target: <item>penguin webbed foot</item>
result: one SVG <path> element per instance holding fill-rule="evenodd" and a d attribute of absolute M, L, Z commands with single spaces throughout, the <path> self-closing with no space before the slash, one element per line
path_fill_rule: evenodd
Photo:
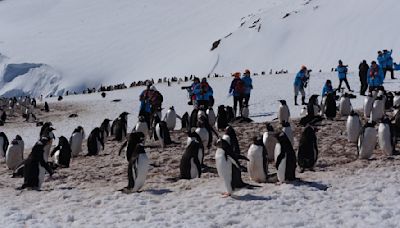
<path fill-rule="evenodd" d="M 231 197 L 233 195 L 231 193 L 225 192 L 220 194 L 222 195 L 222 199 L 223 198 Z"/>

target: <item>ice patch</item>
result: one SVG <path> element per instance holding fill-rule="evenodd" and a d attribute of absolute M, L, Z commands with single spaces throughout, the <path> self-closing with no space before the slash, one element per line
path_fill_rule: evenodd
<path fill-rule="evenodd" d="M 26 63 L 21 63 L 19 64 L 8 64 L 5 69 L 3 76 L 3 81 L 6 83 L 13 81 L 16 77 L 21 76 L 27 73 L 32 69 L 35 68 L 40 67 L 44 64 Z"/>

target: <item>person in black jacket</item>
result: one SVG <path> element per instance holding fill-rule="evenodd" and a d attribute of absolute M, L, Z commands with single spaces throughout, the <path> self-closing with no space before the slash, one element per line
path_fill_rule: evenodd
<path fill-rule="evenodd" d="M 359 75 L 361 86 L 360 91 L 360 95 L 364 96 L 366 91 L 368 87 L 367 79 L 367 75 L 369 67 L 369 66 L 366 61 L 367 60 L 362 60 L 364 61 L 360 63 L 359 68 Z"/>

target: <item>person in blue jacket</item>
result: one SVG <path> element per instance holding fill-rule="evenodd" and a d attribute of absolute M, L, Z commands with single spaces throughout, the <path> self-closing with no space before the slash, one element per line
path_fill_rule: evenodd
<path fill-rule="evenodd" d="M 213 106 L 214 101 L 213 96 L 213 90 L 211 86 L 208 83 L 206 78 L 202 78 L 201 82 L 194 87 L 193 93 L 195 93 L 197 106 L 206 109 L 210 106 Z"/>
<path fill-rule="evenodd" d="M 398 64 L 394 63 L 394 71 L 400 71 L 400 63 Z"/>
<path fill-rule="evenodd" d="M 369 89 L 370 92 L 377 89 L 383 89 L 384 74 L 382 68 L 375 62 L 377 61 L 373 61 L 371 62 L 371 66 L 369 69 L 367 74 L 367 78 Z"/>
<path fill-rule="evenodd" d="M 151 88 L 152 84 L 148 82 L 146 84 L 147 88 L 143 91 L 142 92 L 139 97 L 140 103 L 140 107 L 139 116 L 143 116 L 149 127 L 150 125 L 152 108 L 151 110 L 151 97 L 153 93 L 153 91 Z"/>
<path fill-rule="evenodd" d="M 296 75 L 294 82 L 294 91 L 295 95 L 294 97 L 295 105 L 298 105 L 297 101 L 298 93 L 300 92 L 302 96 L 302 105 L 306 105 L 305 98 L 305 91 L 304 89 L 309 77 L 308 76 L 308 71 L 306 67 L 306 66 L 302 65 L 301 69 Z"/>
<path fill-rule="evenodd" d="M 336 69 L 337 73 L 338 71 L 339 84 L 338 88 L 336 89 L 340 91 L 341 89 L 342 82 L 345 82 L 346 85 L 348 90 L 351 92 L 353 92 L 350 87 L 347 78 L 348 67 L 347 65 L 343 65 L 343 63 L 340 59 L 338 62 L 338 67 Z"/>
<path fill-rule="evenodd" d="M 385 50 L 384 49 L 383 54 L 385 61 L 386 65 L 384 69 L 383 68 L 384 74 L 384 78 L 386 77 L 386 73 L 389 71 L 391 74 L 391 79 L 395 79 L 394 74 L 393 63 L 393 59 L 391 55 L 392 55 L 392 50 L 388 51 L 389 50 Z"/>
<path fill-rule="evenodd" d="M 327 80 L 323 88 L 322 93 L 322 97 L 326 96 L 329 93 L 333 93 L 334 91 L 331 80 Z"/>
<path fill-rule="evenodd" d="M 244 106 L 248 106 L 249 101 L 251 92 L 252 88 L 253 90 L 252 80 L 250 76 L 250 70 L 246 69 L 243 75 L 242 80 L 244 83 L 245 88 L 244 93 Z"/>
<path fill-rule="evenodd" d="M 241 73 L 239 72 L 235 72 L 233 75 L 234 79 L 232 80 L 231 85 L 229 91 L 229 95 L 230 93 L 233 97 L 233 107 L 235 115 L 236 117 L 237 115 L 237 106 L 239 103 L 239 110 L 240 116 L 243 106 L 243 101 L 244 97 L 245 87 L 244 83 L 241 78 L 240 79 Z"/>
<path fill-rule="evenodd" d="M 377 60 L 379 65 L 382 69 L 384 71 L 386 67 L 386 59 L 382 51 L 378 51 L 378 55 Z"/>

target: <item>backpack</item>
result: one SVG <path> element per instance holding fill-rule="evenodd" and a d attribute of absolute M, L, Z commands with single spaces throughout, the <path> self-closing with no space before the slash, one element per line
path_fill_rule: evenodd
<path fill-rule="evenodd" d="M 245 85 L 243 81 L 241 80 L 237 80 L 234 87 L 235 92 L 242 95 L 243 93 L 244 95 L 245 89 Z"/>
<path fill-rule="evenodd" d="M 151 105 L 156 107 L 160 107 L 163 101 L 163 97 L 160 92 L 156 91 L 155 90 L 150 98 L 150 101 Z"/>

